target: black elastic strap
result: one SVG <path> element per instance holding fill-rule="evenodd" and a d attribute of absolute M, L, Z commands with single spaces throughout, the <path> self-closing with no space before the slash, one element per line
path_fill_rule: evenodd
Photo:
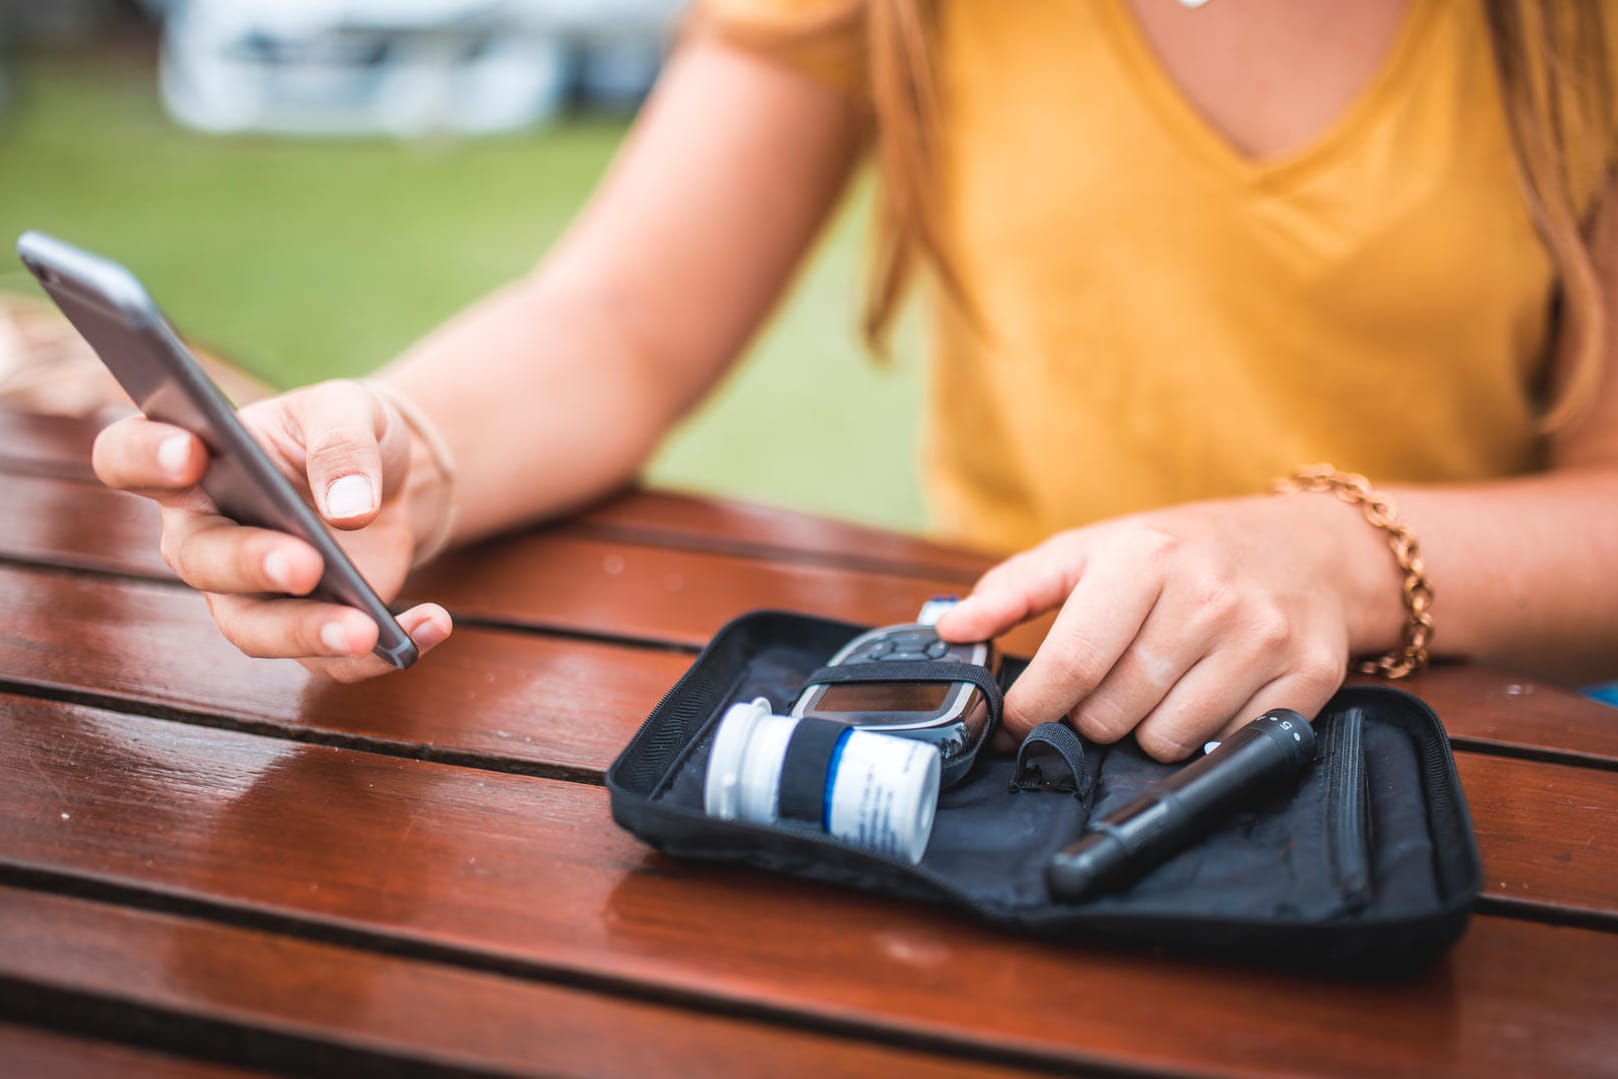
<path fill-rule="evenodd" d="M 873 661 L 821 668 L 810 674 L 805 681 L 805 688 L 820 685 L 857 683 L 915 683 L 962 682 L 974 685 L 985 694 L 991 723 L 997 725 L 1002 715 L 1003 693 L 992 672 L 981 666 L 967 663 L 911 660 L 898 661 Z"/>
<path fill-rule="evenodd" d="M 1012 791 L 1047 791 L 1070 792 L 1082 797 L 1088 793 L 1089 776 L 1085 768 L 1085 752 L 1082 741 L 1070 727 L 1060 722 L 1045 722 L 1035 727 L 1024 740 L 1018 753 L 1016 774 L 1011 784 Z"/>
<path fill-rule="evenodd" d="M 816 717 L 807 717 L 800 720 L 790 736 L 783 758 L 778 798 L 779 817 L 822 825 L 827 775 L 834 755 L 844 735 L 852 729 L 849 725 Z"/>

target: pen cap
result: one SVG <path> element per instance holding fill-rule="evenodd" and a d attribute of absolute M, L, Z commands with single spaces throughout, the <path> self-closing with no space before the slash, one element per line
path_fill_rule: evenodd
<path fill-rule="evenodd" d="M 704 790 L 704 812 L 716 818 L 766 826 L 777 825 L 783 818 L 812 826 L 845 843 L 914 864 L 922 858 L 934 823 L 941 775 L 941 757 L 932 745 L 816 719 L 801 719 L 773 714 L 769 701 L 761 698 L 731 706 L 719 723 L 710 752 Z"/>

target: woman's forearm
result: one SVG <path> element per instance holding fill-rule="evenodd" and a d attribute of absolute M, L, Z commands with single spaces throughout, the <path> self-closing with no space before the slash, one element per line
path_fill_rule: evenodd
<path fill-rule="evenodd" d="M 768 313 L 842 190 L 864 137 L 860 115 L 848 98 L 800 73 L 700 36 L 673 57 L 613 168 L 567 235 L 529 277 L 492 295 L 420 343 L 380 376 L 428 416 L 452 449 L 458 468 L 456 539 L 467 539 L 585 503 L 631 478 L 668 428 L 714 384 Z"/>
<path fill-rule="evenodd" d="M 1618 466 L 1562 470 L 1477 485 L 1386 490 L 1422 546 L 1434 592 L 1434 652 L 1576 684 L 1618 676 Z"/>
<path fill-rule="evenodd" d="M 1434 594 L 1434 654 L 1484 663 L 1572 684 L 1618 676 L 1618 468 L 1585 468 L 1451 487 L 1390 487 L 1378 491 L 1394 502 L 1399 516 L 1419 540 Z M 1353 547 L 1359 578 L 1378 592 L 1362 592 L 1361 609 L 1375 633 L 1352 642 L 1358 653 L 1386 649 L 1397 642 L 1391 629 L 1398 618 L 1398 572 L 1381 534 L 1360 521 L 1347 521 L 1352 508 L 1340 505 L 1340 529 L 1365 529 Z"/>
<path fill-rule="evenodd" d="M 451 449 L 457 466 L 455 540 L 473 539 L 524 521 L 560 514 L 627 482 L 639 468 L 673 418 L 655 380 L 639 376 L 633 347 L 587 299 L 571 304 L 545 292 L 537 279 L 525 279 L 495 292 L 424 340 L 380 376 L 424 411 Z"/>

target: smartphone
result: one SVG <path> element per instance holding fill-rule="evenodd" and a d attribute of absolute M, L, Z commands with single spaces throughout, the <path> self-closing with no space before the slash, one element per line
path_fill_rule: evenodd
<path fill-rule="evenodd" d="M 237 418 L 234 408 L 222 391 L 210 380 L 136 277 L 123 266 L 32 230 L 18 239 L 18 256 L 148 418 L 184 428 L 202 441 L 212 457 L 201 485 L 223 514 L 241 523 L 292 534 L 314 546 L 324 561 L 324 573 L 314 597 L 360 609 L 378 625 L 380 635 L 374 652 L 399 669 L 411 666 L 419 654 L 414 642 L 342 550 L 325 525 Z"/>

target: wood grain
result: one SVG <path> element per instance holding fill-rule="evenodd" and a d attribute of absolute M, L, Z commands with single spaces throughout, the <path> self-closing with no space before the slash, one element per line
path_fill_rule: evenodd
<path fill-rule="evenodd" d="M 0 865 L 155 893 L 248 917 L 286 917 L 400 953 L 415 948 L 494 958 L 540 976 L 621 985 L 863 1031 L 892 1030 L 930 1043 L 1082 1064 L 1261 1073 L 1575 1074 L 1618 1053 L 1618 1029 L 1607 1019 L 1618 1007 L 1618 935 L 1487 918 L 1428 976 L 1396 986 L 1371 986 L 1045 943 L 993 931 L 949 912 L 736 870 L 681 865 L 649 852 L 612 826 L 599 788 L 356 753 L 12 698 L 0 723 Z M 1501 867 L 1486 849 L 1489 874 L 1553 903 L 1574 904 L 1539 864 Z M 1570 805 L 1547 816 L 1560 821 L 1589 799 L 1610 816 L 1613 793 L 1599 772 L 1562 768 L 1593 782 L 1564 794 Z M 1543 764 L 1509 760 L 1505 778 L 1523 790 L 1548 787 L 1518 778 Z M 1565 836 L 1539 835 L 1547 860 L 1568 849 Z M 1610 867 L 1594 862 L 1574 870 L 1610 880 Z"/>
<path fill-rule="evenodd" d="M 931 588 L 958 590 L 993 562 L 987 555 L 815 517 L 726 500 L 648 491 L 633 491 L 595 507 L 571 523 L 502 541 L 502 546 L 528 549 L 557 537 L 619 541 L 633 548 L 662 545 L 761 560 L 821 559 L 824 564 L 921 575 Z M 1551 749 L 1604 764 L 1618 763 L 1618 725 L 1610 708 L 1553 686 L 1503 673 L 1481 684 L 1471 668 L 1442 666 L 1404 684 L 1433 704 L 1462 744 L 1511 752 Z M 1 481 L 15 510 L 9 530 L 0 526 L 0 554 L 135 573 L 169 576 L 155 551 L 155 516 L 137 500 L 106 492 L 90 496 L 70 485 L 35 484 L 7 477 Z M 0 410 L 0 469 L 89 478 L 88 455 L 97 423 Z M 513 596 L 510 610 L 494 605 L 499 617 L 536 622 L 555 615 L 527 592 Z M 466 569 L 459 563 L 411 586 L 425 594 Z M 492 607 L 484 586 L 476 602 Z M 91 508 L 75 505 L 89 498 Z"/>
<path fill-rule="evenodd" d="M 494 766 L 599 775 L 689 663 L 691 656 L 463 626 L 425 664 L 369 683 L 345 686 L 312 675 L 290 660 L 249 660 L 218 634 L 201 595 L 176 587 L 0 566 L 0 684 L 103 701 L 138 710 L 188 713 L 202 721 L 274 730 L 289 738 L 361 737 L 373 748 L 409 755 L 480 759 Z"/>
<path fill-rule="evenodd" d="M 0 1064 L 6 1075 L 26 1079 L 104 1079 L 109 1075 L 121 1079 L 243 1079 L 263 1073 L 224 1065 L 194 1061 L 159 1052 L 0 1022 Z"/>
<path fill-rule="evenodd" d="M 1558 757 L 1611 768 L 1618 765 L 1618 709 L 1567 689 L 1501 671 L 1483 671 L 1475 667 L 1442 664 L 1400 683 L 1400 687 L 1423 698 L 1440 717 L 1450 735 L 1461 747 L 1515 753 L 1554 752 Z"/>
<path fill-rule="evenodd" d="M 813 561 L 838 567 L 907 575 L 921 575 L 958 581 L 962 592 L 998 559 L 995 555 L 784 509 L 695 494 L 636 489 L 583 512 L 567 526 L 577 534 L 784 561 Z"/>
<path fill-rule="evenodd" d="M 22 691 L 0 697 L 0 882 L 0 1008 L 34 992 L 87 1010 L 31 1020 L 54 1027 L 143 1016 L 174 1040 L 207 1028 L 258 1045 L 468 1070 L 608 1074 L 952 1074 L 1021 1066 L 1210 1074 L 1577 1075 L 1611 1072 L 1618 1040 L 1618 847 L 1603 824 L 1618 811 L 1618 729 L 1611 710 L 1549 686 L 1490 672 L 1442 667 L 1411 683 L 1452 731 L 1484 858 L 1490 909 L 1590 925 L 1583 929 L 1486 915 L 1436 967 L 1408 983 L 1373 985 L 1016 938 L 952 913 L 747 871 L 685 865 L 655 855 L 615 828 L 595 778 L 690 657 L 616 642 L 635 639 L 694 647 L 740 610 L 786 606 L 864 622 L 906 621 L 926 595 L 961 591 L 987 562 L 976 553 L 740 504 L 639 491 L 570 521 L 455 554 L 408 586 L 474 620 L 419 669 L 356 688 L 317 683 L 291 663 L 245 660 L 218 637 L 199 598 L 174 583 L 156 553 L 156 515 L 144 501 L 96 486 L 86 468 L 94 424 L 0 414 L 0 594 L 0 684 Z M 25 1074 L 225 1075 L 225 1068 L 172 1057 L 132 1028 L 113 1030 L 155 1050 L 0 1025 L 0 1062 Z M 114 713 L 71 700 L 180 719 Z M 1030 651 L 1039 627 L 1011 643 Z"/>
<path fill-rule="evenodd" d="M 582 512 L 569 526 L 581 535 L 786 560 L 805 560 L 906 575 L 921 573 L 970 583 L 995 560 L 992 555 L 790 510 L 704 495 L 632 489 Z M 90 451 L 100 425 L 96 420 L 34 415 L 0 408 L 0 471 L 91 480 Z"/>
<path fill-rule="evenodd" d="M 1611 774 L 1581 768 L 1468 754 L 1457 757 L 1457 765 L 1471 808 L 1480 849 L 1484 852 L 1485 894 L 1524 901 L 1569 913 L 1618 912 L 1618 826 L 1618 783 Z"/>
<path fill-rule="evenodd" d="M 696 648 L 735 615 L 761 607 L 793 609 L 874 624 L 911 621 L 927 597 L 961 591 L 959 581 L 920 576 L 902 576 L 622 542 L 544 529 L 452 553 L 417 572 L 406 585 L 405 602 L 428 599 L 443 603 L 457 616 L 585 633 L 665 641 Z M 108 572 L 173 579 L 158 553 L 159 517 L 148 500 L 92 484 L 69 483 L 55 478 L 12 474 L 0 477 L 0 490 L 14 511 L 0 518 L 0 557 Z M 1043 634 L 1042 622 L 1007 635 L 1007 648 L 1031 652 Z"/>
<path fill-rule="evenodd" d="M 0 557 L 173 580 L 157 549 L 161 530 L 159 509 L 152 501 L 106 488 L 97 483 L 65 480 L 58 477 L 0 473 L 0 495 L 7 509 L 0 517 Z"/>
<path fill-rule="evenodd" d="M 214 1053 L 288 1071 L 341 1073 L 364 1063 L 385 1071 L 403 1061 L 428 1061 L 440 1067 L 537 1076 L 583 1075 L 632 1079 L 669 1075 L 763 1075 L 812 1078 L 887 1074 L 939 1079 L 1025 1075 L 1021 1070 L 845 1039 L 779 1025 L 569 988 L 107 904 L 0 887 L 0 983 L 59 1009 L 85 999 L 111 1013 L 99 1022 L 114 1027 L 145 1022 L 153 1036 L 184 1052 L 188 1038 Z"/>
<path fill-rule="evenodd" d="M 248 661 L 218 635 L 200 597 L 182 588 L 0 565 L 0 681 L 94 693 L 188 711 L 207 710 L 241 721 L 268 720 L 387 739 L 412 739 L 482 753 L 548 761 L 569 767 L 603 768 L 688 663 L 689 656 L 461 626 L 448 644 L 411 672 L 348 688 L 317 682 L 289 661 Z M 1431 702 L 1453 736 L 1466 746 L 1555 757 L 1618 768 L 1618 711 L 1564 690 L 1486 670 L 1439 668 L 1405 684 Z"/>
<path fill-rule="evenodd" d="M 90 465 L 93 442 L 102 425 L 96 419 L 38 414 L 0 406 L 0 470 L 92 479 L 93 473 Z"/>
<path fill-rule="evenodd" d="M 958 582 L 920 576 L 897 576 L 793 562 L 778 562 L 714 553 L 582 538 L 560 531 L 540 531 L 455 552 L 419 570 L 406 585 L 406 594 L 418 598 L 433 597 L 455 611 L 476 617 L 700 645 L 735 615 L 758 608 L 788 609 L 872 624 L 912 622 L 921 604 L 932 596 L 960 591 Z M 1031 650 L 1039 640 L 1028 630 L 1007 637 L 1012 650 Z"/>

